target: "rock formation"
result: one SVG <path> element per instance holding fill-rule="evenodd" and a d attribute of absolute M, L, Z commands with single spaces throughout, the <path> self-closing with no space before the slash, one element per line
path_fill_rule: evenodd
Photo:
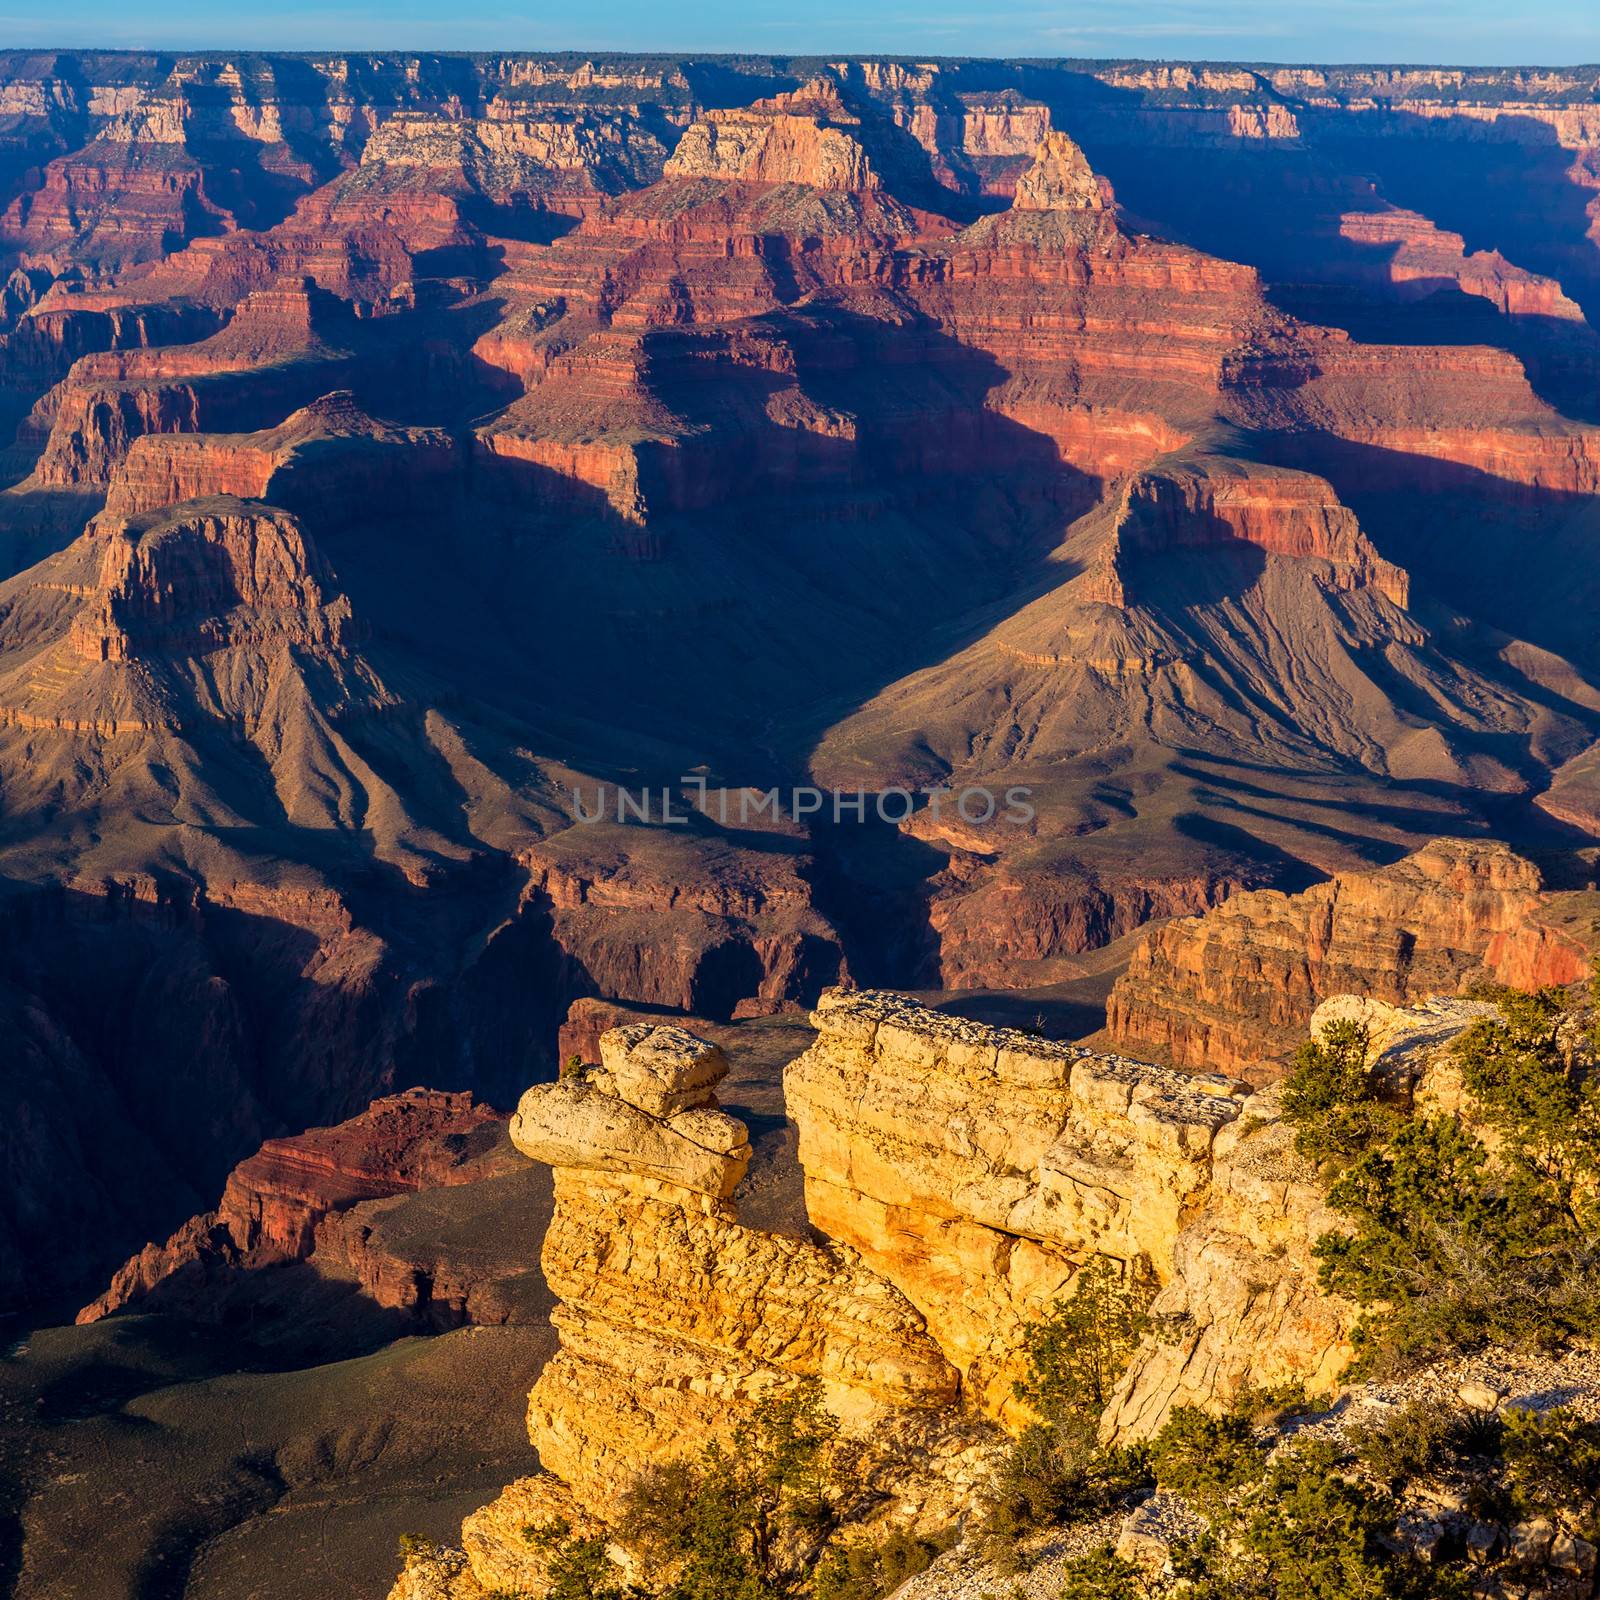
<path fill-rule="evenodd" d="M 1083 153 L 1065 133 L 1054 131 L 1045 135 L 1038 148 L 1033 166 L 1018 178 L 1012 206 L 1019 211 L 1104 210 L 1108 203 L 1108 185 L 1095 175 Z"/>
<path fill-rule="evenodd" d="M 163 1245 L 149 1245 L 118 1269 L 105 1292 L 77 1314 L 79 1324 L 128 1310 L 177 1310 L 201 1319 L 218 1314 L 236 1275 L 308 1260 L 326 1273 L 354 1278 L 380 1306 L 425 1307 L 458 1320 L 498 1320 L 472 1313 L 493 1299 L 493 1285 L 477 1282 L 426 1282 L 367 1247 L 384 1201 L 431 1188 L 475 1184 L 518 1171 L 518 1163 L 500 1138 L 505 1119 L 467 1094 L 414 1090 L 374 1101 L 366 1111 L 337 1126 L 268 1141 L 230 1174 L 217 1209 L 193 1217 Z"/>
<path fill-rule="evenodd" d="M 999 1418 L 1015 1414 L 1010 1385 L 1020 1374 L 1021 1328 L 1067 1291 L 1078 1267 L 1091 1255 L 1112 1256 L 1133 1276 L 1166 1281 L 1180 1223 L 1203 1200 L 1210 1182 L 1213 1142 L 1237 1116 L 1244 1086 L 1220 1077 L 1194 1076 L 950 1018 L 886 995 L 869 992 L 826 994 L 813 1017 L 819 1040 L 785 1072 L 787 1110 L 799 1129 L 808 1210 L 815 1226 L 850 1245 L 920 1310 L 975 1403 Z"/>
<path fill-rule="evenodd" d="M 875 1417 L 884 1407 L 946 1404 L 955 1394 L 957 1377 L 923 1329 L 921 1318 L 892 1288 L 861 1268 L 850 1253 L 742 1228 L 729 1201 L 750 1159 L 745 1127 L 715 1107 L 715 1087 L 727 1070 L 721 1052 L 679 1029 L 637 1025 L 603 1034 L 599 1070 L 528 1091 L 512 1121 L 512 1142 L 525 1154 L 556 1168 L 556 1211 L 541 1254 L 547 1280 L 562 1304 L 556 1315 L 563 1348 L 544 1370 L 530 1400 L 530 1428 L 542 1462 L 597 1512 L 615 1508 L 630 1463 L 690 1453 L 737 1424 L 755 1398 L 792 1375 L 821 1376 L 834 1409 L 854 1420 Z"/>
<path fill-rule="evenodd" d="M 945 1495 L 984 1447 L 981 1430 L 935 1412 L 955 1400 L 959 1380 L 910 1304 L 849 1251 L 741 1227 L 730 1199 L 751 1156 L 744 1125 L 716 1107 L 715 1089 L 728 1069 L 719 1049 L 678 1028 L 641 1023 L 602 1034 L 600 1067 L 527 1091 L 512 1122 L 512 1140 L 525 1155 L 555 1168 L 556 1208 L 541 1251 L 545 1277 L 560 1302 L 553 1317 L 562 1341 L 529 1396 L 529 1430 L 543 1473 L 512 1485 L 499 1501 L 470 1518 L 463 1530 L 464 1568 L 438 1574 L 459 1597 L 506 1585 L 542 1587 L 544 1558 L 522 1531 L 561 1517 L 577 1526 L 614 1519 L 633 1476 L 644 1463 L 692 1457 L 751 1418 L 755 1403 L 806 1376 L 822 1379 L 827 1403 L 854 1436 L 888 1459 L 913 1430 L 934 1462 L 920 1471 L 925 1494 L 943 1476 Z"/>
<path fill-rule="evenodd" d="M 667 178 L 711 178 L 773 184 L 800 184 L 826 190 L 858 191 L 882 186 L 858 137 L 860 119 L 848 110 L 830 79 L 819 79 L 799 90 L 735 110 L 712 112 L 688 129 L 664 169 Z"/>
<path fill-rule="evenodd" d="M 1271 1077 L 1304 1036 L 1316 1005 L 1331 995 L 1350 992 L 1397 1004 L 1456 991 L 1473 980 L 1528 988 L 1585 977 L 1597 939 L 1591 896 L 1551 894 L 1536 866 L 1500 844 L 1439 840 L 1387 868 L 1341 875 L 1294 896 L 1267 890 L 1238 895 L 1204 916 L 1174 920 L 1148 934 L 1135 948 L 1128 969 L 1112 990 L 1107 1012 L 1107 1033 L 1124 1048 L 1161 1051 L 1178 1066 L 1221 1066 L 1262 1081 Z"/>
<path fill-rule="evenodd" d="M 970 1493 L 998 1435 L 978 1418 L 1025 1421 L 1010 1381 L 1023 1370 L 1023 1327 L 1068 1291 L 1084 1262 L 1103 1256 L 1157 1289 L 1155 1321 L 1102 1422 L 1108 1438 L 1145 1437 L 1177 1403 L 1219 1408 L 1248 1387 L 1299 1380 L 1327 1393 L 1348 1357 L 1352 1308 L 1320 1292 L 1309 1243 L 1335 1221 L 1279 1114 L 1277 1094 L 963 1021 L 886 993 L 829 991 L 812 1018 L 818 1037 L 784 1075 L 816 1244 L 740 1226 L 738 1187 L 749 1155 L 744 1126 L 715 1107 L 722 1052 L 679 1027 L 639 1022 L 600 1035 L 601 1065 L 528 1090 L 511 1125 L 516 1147 L 555 1168 L 555 1210 L 541 1254 L 562 1342 L 530 1394 L 529 1429 L 542 1469 L 466 1520 L 461 1547 L 412 1560 L 394 1593 L 405 1600 L 436 1592 L 465 1600 L 510 1583 L 540 1594 L 548 1585 L 544 1554 L 522 1531 L 560 1518 L 610 1539 L 625 1560 L 629 1533 L 616 1519 L 626 1487 L 643 1465 L 695 1456 L 707 1441 L 727 1438 L 756 1401 L 803 1377 L 821 1378 L 828 1405 L 868 1450 L 867 1474 L 899 1473 L 909 1498 L 882 1514 L 919 1527 L 971 1510 Z M 1385 1042 L 1432 1061 L 1466 1015 L 1397 1018 Z"/>

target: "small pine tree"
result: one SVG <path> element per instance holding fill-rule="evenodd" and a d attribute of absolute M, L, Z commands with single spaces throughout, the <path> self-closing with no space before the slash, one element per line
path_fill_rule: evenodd
<path fill-rule="evenodd" d="M 1284 1118 L 1294 1127 L 1297 1152 L 1320 1168 L 1341 1167 L 1390 1136 L 1399 1120 L 1399 1112 L 1382 1101 L 1367 1062 L 1371 1039 L 1366 1026 L 1346 1018 L 1328 1025 L 1319 1037 L 1302 1043 L 1284 1087 L 1282 1101 Z"/>
<path fill-rule="evenodd" d="M 1003 1559 L 1005 1545 L 1032 1528 L 1098 1514 L 1126 1501 L 1148 1485 L 1145 1455 L 1140 1449 L 1099 1449 L 1096 1441 L 1097 1421 L 1147 1325 L 1148 1292 L 1126 1282 L 1109 1258 L 1097 1258 L 1080 1270 L 1071 1293 L 1023 1331 L 1028 1370 L 1014 1385 L 1014 1393 L 1031 1407 L 1038 1420 L 1023 1430 L 1005 1456 L 991 1489 L 984 1522 L 992 1554 Z"/>
<path fill-rule="evenodd" d="M 1028 1375 L 1015 1384 L 1015 1393 L 1044 1418 L 1057 1424 L 1098 1418 L 1148 1325 L 1148 1294 L 1126 1283 L 1112 1260 L 1098 1256 L 1079 1271 L 1070 1296 L 1056 1302 L 1045 1316 L 1024 1329 L 1024 1348 L 1029 1364 Z"/>

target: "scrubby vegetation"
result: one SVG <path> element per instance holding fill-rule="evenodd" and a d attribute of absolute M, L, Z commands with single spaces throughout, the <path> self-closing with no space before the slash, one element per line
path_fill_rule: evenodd
<path fill-rule="evenodd" d="M 1452 1050 L 1464 1099 L 1461 1111 L 1406 1110 L 1396 1086 L 1380 1084 L 1366 1066 L 1366 1031 L 1344 1022 L 1302 1048 L 1285 1089 L 1283 1104 L 1301 1152 L 1320 1165 L 1332 1204 L 1349 1222 L 1317 1243 L 1324 1286 L 1372 1310 L 1356 1330 L 1364 1370 L 1375 1371 L 1493 1344 L 1521 1347 L 1551 1346 L 1600 1329 L 1600 1076 L 1594 1069 L 1593 1037 L 1562 990 L 1547 989 L 1531 994 L 1499 991 L 1497 1012 L 1468 1028 Z"/>
<path fill-rule="evenodd" d="M 1173 1543 L 1170 1572 L 1155 1574 L 1118 1556 L 1108 1544 L 1068 1563 L 1061 1600 L 1148 1600 L 1181 1595 L 1187 1600 L 1386 1600 L 1447 1591 L 1428 1586 L 1442 1578 L 1444 1569 L 1429 1571 L 1395 1538 L 1396 1503 L 1385 1490 L 1349 1470 L 1347 1450 L 1324 1440 L 1272 1454 L 1242 1416 L 1210 1417 L 1184 1407 L 1175 1412 L 1152 1445 L 1150 1458 L 1160 1487 L 1176 1494 L 1205 1519 L 1204 1530 Z"/>
<path fill-rule="evenodd" d="M 619 1523 L 643 1569 L 641 1581 L 623 1589 L 602 1541 L 574 1538 L 565 1523 L 524 1530 L 529 1542 L 545 1552 L 553 1600 L 782 1600 L 805 1592 L 823 1600 L 878 1600 L 931 1562 L 954 1538 L 923 1539 L 901 1530 L 875 1535 L 849 1525 L 862 1497 L 854 1470 L 857 1453 L 823 1403 L 821 1384 L 814 1378 L 763 1402 L 726 1446 L 713 1443 L 695 1458 L 648 1466 L 633 1481 Z"/>
<path fill-rule="evenodd" d="M 1109 1259 L 1097 1258 L 1078 1273 L 1072 1292 L 1024 1332 L 1027 1374 L 1015 1384 L 1016 1397 L 1027 1404 L 1034 1417 L 1009 1449 L 993 1484 L 983 1526 L 992 1552 L 998 1556 L 1014 1546 L 1018 1537 L 1037 1527 L 1094 1516 L 1127 1502 L 1149 1486 L 1148 1466 L 1142 1450 L 1100 1447 L 1096 1441 L 1100 1415 L 1146 1327 L 1147 1290 L 1127 1282 Z"/>
<path fill-rule="evenodd" d="M 524 1529 L 524 1538 L 546 1555 L 548 1582 L 546 1600 L 623 1600 L 623 1589 L 615 1582 L 616 1571 L 607 1554 L 604 1539 L 573 1537 L 570 1525 L 563 1520 Z"/>
<path fill-rule="evenodd" d="M 899 1529 L 876 1539 L 866 1534 L 838 1540 L 829 1548 L 817 1569 L 814 1584 L 815 1600 L 879 1600 L 925 1569 L 955 1542 L 955 1530 L 950 1530 L 936 1539 L 921 1538 Z"/>
<path fill-rule="evenodd" d="M 1448 1062 L 1458 1083 L 1412 1106 L 1409 1083 L 1384 1081 L 1372 1068 L 1367 1030 L 1341 1022 L 1301 1048 L 1282 1098 L 1298 1152 L 1316 1166 L 1346 1226 L 1317 1242 L 1323 1285 L 1366 1308 L 1357 1331 L 1361 1367 L 1370 1372 L 1408 1368 L 1498 1343 L 1522 1348 L 1556 1346 L 1600 1332 L 1600 1081 L 1596 1027 L 1564 991 L 1495 992 L 1495 1009 L 1461 1034 Z M 1149 1478 L 1199 1517 L 1204 1531 L 1175 1539 L 1166 1571 L 1154 1574 L 1103 1544 L 1068 1562 L 1060 1600 L 1405 1600 L 1496 1592 L 1543 1592 L 1550 1581 L 1589 1593 L 1600 1525 L 1600 1426 L 1570 1409 L 1474 1409 L 1450 1399 L 1421 1399 L 1342 1435 L 1324 1427 L 1286 1435 L 1272 1405 L 1250 1396 L 1227 1416 L 1177 1409 L 1141 1458 Z M 1056 1329 L 1040 1328 L 1029 1343 L 1050 1371 L 1061 1370 Z M 1459 1512 L 1434 1517 L 1404 1510 L 1442 1494 Z M 1089 1391 L 1070 1376 L 1063 1393 Z"/>

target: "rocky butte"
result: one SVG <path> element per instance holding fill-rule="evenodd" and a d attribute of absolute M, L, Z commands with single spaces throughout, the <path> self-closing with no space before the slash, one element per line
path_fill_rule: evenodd
<path fill-rule="evenodd" d="M 1174 920 L 1140 939 L 1109 997 L 1106 1032 L 1124 1048 L 1162 1051 L 1176 1066 L 1221 1065 L 1259 1078 L 1275 1076 L 1322 1000 L 1351 991 L 1395 1005 L 1487 982 L 1525 989 L 1576 982 L 1589 972 L 1600 907 L 1592 891 L 1551 891 L 1537 866 L 1499 844 L 1440 840 L 1388 868 L 1339 876 L 1294 896 L 1266 890 L 1240 896 L 1201 917 Z"/>

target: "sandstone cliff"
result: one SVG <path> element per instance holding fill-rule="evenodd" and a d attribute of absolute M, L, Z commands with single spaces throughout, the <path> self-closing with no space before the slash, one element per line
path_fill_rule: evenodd
<path fill-rule="evenodd" d="M 435 1592 L 466 1600 L 507 1584 L 545 1591 L 545 1556 L 521 1532 L 559 1517 L 610 1536 L 613 1556 L 627 1562 L 628 1530 L 615 1520 L 625 1488 L 642 1465 L 694 1456 L 706 1441 L 726 1438 L 759 1399 L 802 1377 L 821 1378 L 828 1405 L 866 1449 L 862 1472 L 907 1497 L 879 1514 L 919 1528 L 968 1516 L 998 1435 L 992 1422 L 1026 1420 L 1010 1386 L 1023 1369 L 1022 1327 L 1062 1296 L 1085 1261 L 1110 1256 L 1130 1278 L 1158 1285 L 1158 1333 L 1143 1346 L 1103 1424 L 1112 1437 L 1146 1434 L 1174 1403 L 1222 1404 L 1249 1386 L 1298 1379 L 1326 1392 L 1346 1358 L 1350 1309 L 1319 1293 L 1308 1243 L 1330 1220 L 1268 1093 L 962 1021 L 885 993 L 830 991 L 813 1016 L 818 1038 L 784 1075 L 816 1243 L 740 1226 L 738 1188 L 750 1155 L 744 1127 L 714 1105 L 726 1064 L 717 1048 L 680 1029 L 641 1021 L 600 1035 L 601 1065 L 528 1090 L 511 1125 L 516 1147 L 555 1168 L 556 1208 L 541 1252 L 562 1343 L 530 1394 L 529 1430 L 542 1470 L 466 1521 L 461 1548 L 412 1561 L 395 1592 L 406 1600 Z"/>
<path fill-rule="evenodd" d="M 690 127 L 666 164 L 665 175 L 670 178 L 710 177 L 761 183 L 798 183 L 822 189 L 853 191 L 880 187 L 880 180 L 858 138 L 860 120 L 848 110 L 831 80 L 820 79 L 797 91 L 736 110 L 714 112 Z"/>
<path fill-rule="evenodd" d="M 1205 1200 L 1218 1133 L 1237 1118 L 1244 1086 L 1219 1077 L 1193 1076 L 963 1021 L 870 992 L 826 995 L 814 1016 L 819 1040 L 785 1072 L 786 1100 L 799 1132 L 808 1208 L 814 1225 L 853 1247 L 924 1314 L 934 1338 L 957 1366 L 972 1402 L 996 1418 L 1016 1414 L 1010 1385 L 1020 1374 L 1021 1328 L 1068 1290 L 1078 1267 L 1092 1255 L 1112 1256 L 1134 1278 L 1165 1282 L 1181 1221 Z"/>
<path fill-rule="evenodd" d="M 1585 975 L 1598 940 L 1586 897 L 1551 894 L 1536 866 L 1500 844 L 1440 840 L 1384 869 L 1339 875 L 1296 896 L 1266 890 L 1236 896 L 1201 917 L 1175 920 L 1147 935 L 1135 948 L 1127 972 L 1114 986 L 1107 1009 L 1108 1036 L 1126 1048 L 1160 1050 L 1179 1066 L 1219 1065 L 1265 1082 L 1302 1038 L 1317 1003 L 1332 995 L 1351 991 L 1396 1004 L 1457 991 L 1465 982 L 1485 980 L 1525 987 L 1571 982 Z"/>
<path fill-rule="evenodd" d="M 431 1573 L 457 1597 L 505 1586 L 544 1587 L 544 1558 L 521 1531 L 559 1517 L 611 1521 L 641 1464 L 688 1457 L 750 1419 L 755 1403 L 803 1377 L 821 1378 L 829 1406 L 878 1463 L 862 1470 L 910 1474 L 933 1517 L 949 1507 L 951 1491 L 975 1477 L 985 1434 L 949 1412 L 960 1382 L 913 1307 L 847 1249 L 744 1228 L 730 1199 L 751 1157 L 745 1126 L 716 1107 L 714 1090 L 728 1069 L 719 1049 L 678 1028 L 640 1023 L 603 1034 L 600 1067 L 527 1091 L 511 1124 L 516 1148 L 555 1169 L 556 1208 L 540 1256 L 546 1279 L 560 1302 L 553 1317 L 562 1341 L 529 1396 L 529 1431 L 544 1475 L 515 1484 L 463 1528 L 464 1567 Z M 925 1459 L 919 1470 L 894 1463 L 913 1435 Z"/>

